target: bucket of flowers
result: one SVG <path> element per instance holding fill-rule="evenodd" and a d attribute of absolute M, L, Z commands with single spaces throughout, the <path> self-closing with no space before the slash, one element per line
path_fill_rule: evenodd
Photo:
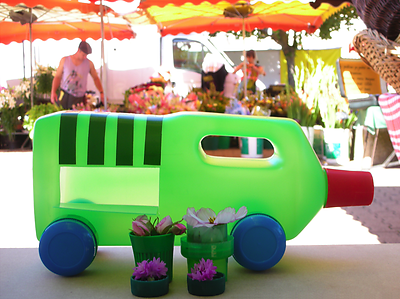
<path fill-rule="evenodd" d="M 191 273 L 188 273 L 187 278 L 187 284 L 188 292 L 193 295 L 202 296 L 212 296 L 222 294 L 225 290 L 225 274 L 216 271 L 217 267 L 213 265 L 213 261 L 209 259 L 205 260 L 203 258 L 197 263 L 193 265 L 195 266 L 191 269 Z"/>
<path fill-rule="evenodd" d="M 175 235 L 180 235 L 186 232 L 186 226 L 180 223 L 182 220 L 173 223 L 170 216 L 166 216 L 160 221 L 158 217 L 153 221 L 145 215 L 141 215 L 132 220 L 132 228 L 129 234 L 136 264 L 145 260 L 155 258 L 153 257 L 160 258 L 165 262 L 168 269 L 167 273 L 170 281 L 172 281 L 173 273 L 173 259 L 174 239 Z"/>
<path fill-rule="evenodd" d="M 145 114 L 164 115 L 182 111 L 197 111 L 197 106 L 196 102 L 189 101 L 171 93 L 164 94 L 164 89 L 161 87 L 153 84 L 145 87 L 135 87 L 130 89 L 125 92 L 125 97 L 124 104 L 126 112 L 140 114 Z"/>
<path fill-rule="evenodd" d="M 140 297 L 156 297 L 166 295 L 169 291 L 169 279 L 167 273 L 168 270 L 165 262 L 164 262 L 158 258 L 153 257 L 153 260 L 145 260 L 138 263 L 137 267 L 133 268 L 134 271 L 131 277 L 131 291 L 133 295 Z"/>
<path fill-rule="evenodd" d="M 230 103 L 230 98 L 224 96 L 224 93 L 216 90 L 215 86 L 212 82 L 210 85 L 210 89 L 204 90 L 199 89 L 191 91 L 197 95 L 200 105 L 198 108 L 199 111 L 221 113 L 225 113 L 226 107 Z"/>
<path fill-rule="evenodd" d="M 187 258 L 188 273 L 194 264 L 203 258 L 212 260 L 218 271 L 224 274 L 226 281 L 227 275 L 228 257 L 233 254 L 234 246 L 233 236 L 228 236 L 227 229 L 227 224 L 241 219 L 245 217 L 247 213 L 247 208 L 243 206 L 236 212 L 235 208 L 228 207 L 218 213 L 218 216 L 211 208 L 202 208 L 197 211 L 193 208 L 188 208 L 187 213 L 183 218 L 187 223 L 187 236 L 181 238 L 181 254 Z"/>

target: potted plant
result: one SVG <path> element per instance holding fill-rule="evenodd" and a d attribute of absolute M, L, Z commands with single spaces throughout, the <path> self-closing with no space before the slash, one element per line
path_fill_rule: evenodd
<path fill-rule="evenodd" d="M 326 66 L 323 71 L 324 75 L 321 79 L 319 96 L 318 101 L 321 113 L 323 127 L 324 155 L 329 163 L 334 163 L 343 164 L 349 161 L 350 130 L 356 119 L 355 114 L 350 111 L 349 105 L 345 98 L 341 96 L 339 88 L 337 86 L 337 77 L 334 68 Z"/>
<path fill-rule="evenodd" d="M 39 96 L 44 99 L 49 99 L 50 97 L 52 86 L 53 79 L 56 72 L 55 68 L 49 66 L 47 67 L 37 64 L 36 68 L 36 72 L 34 78 L 36 83 L 35 84 L 35 90 Z"/>
<path fill-rule="evenodd" d="M 24 108 L 22 104 L 18 105 L 15 98 L 15 92 L 11 89 L 1 88 L 0 93 L 0 127 L 4 133 L 8 136 L 9 144 L 10 149 L 15 147 L 14 140 L 14 133 L 20 128 L 18 128 L 22 123 L 21 119 L 24 113 Z"/>
<path fill-rule="evenodd" d="M 186 99 L 181 99 L 181 97 L 170 93 L 164 94 L 164 89 L 160 86 L 154 84 L 156 83 L 150 83 L 144 84 L 128 89 L 125 92 L 124 106 L 127 113 L 148 114 L 163 115 L 183 111 L 197 111 L 197 103 Z"/>
<path fill-rule="evenodd" d="M 229 207 L 219 212 L 218 215 L 210 208 L 202 208 L 196 212 L 194 208 L 188 208 L 187 213 L 183 218 L 187 223 L 187 237 L 181 237 L 181 253 L 187 260 L 188 272 L 201 258 L 212 259 L 219 272 L 223 273 L 227 280 L 227 267 L 228 257 L 233 254 L 233 236 L 228 236 L 227 231 L 227 224 L 246 217 L 247 212 L 247 208 L 243 206 L 237 211 L 233 208 Z"/>
<path fill-rule="evenodd" d="M 225 274 L 216 271 L 217 267 L 213 265 L 213 261 L 209 259 L 205 260 L 203 258 L 197 263 L 193 265 L 195 266 L 191 269 L 191 273 L 188 273 L 187 278 L 187 282 L 188 292 L 193 295 L 202 296 L 212 296 L 222 294 L 225 290 Z"/>
<path fill-rule="evenodd" d="M 40 117 L 51 113 L 63 110 L 63 108 L 62 107 L 52 103 L 48 103 L 46 104 L 34 105 L 31 109 L 26 112 L 24 119 L 23 127 L 27 130 L 29 131 L 29 136 L 33 141 L 33 130 L 35 121 Z"/>
<path fill-rule="evenodd" d="M 158 258 L 153 257 L 153 260 L 144 260 L 138 263 L 137 267 L 133 268 L 134 271 L 131 277 L 131 291 L 134 296 L 143 297 L 155 297 L 162 296 L 167 294 L 169 290 L 169 279 L 168 279 L 166 263 Z"/>
<path fill-rule="evenodd" d="M 314 136 L 314 126 L 316 122 L 319 115 L 319 111 L 318 102 L 315 103 L 315 106 L 309 107 L 306 101 L 302 100 L 299 96 L 294 90 L 291 90 L 283 96 L 286 97 L 287 105 L 287 116 L 292 119 L 299 123 L 311 146 L 313 146 Z"/>
<path fill-rule="evenodd" d="M 136 264 L 144 260 L 154 258 L 152 257 L 160 258 L 167 264 L 169 281 L 172 281 L 173 273 L 173 257 L 174 239 L 175 235 L 180 235 L 186 232 L 186 226 L 180 223 L 182 220 L 173 223 L 170 216 L 166 216 L 160 221 L 158 217 L 153 221 L 145 215 L 141 215 L 132 220 L 132 228 L 129 234 Z"/>

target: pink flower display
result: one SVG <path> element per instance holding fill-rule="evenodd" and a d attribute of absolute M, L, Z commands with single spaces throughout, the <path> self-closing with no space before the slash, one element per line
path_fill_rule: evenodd
<path fill-rule="evenodd" d="M 159 220 L 158 216 L 152 223 L 151 218 L 149 218 L 145 215 L 141 215 L 132 220 L 132 228 L 131 230 L 134 235 L 139 236 L 143 236 L 162 235 L 170 233 L 176 235 L 180 235 L 186 232 L 186 226 L 180 223 L 183 219 L 174 223 L 169 215 L 160 220 Z"/>

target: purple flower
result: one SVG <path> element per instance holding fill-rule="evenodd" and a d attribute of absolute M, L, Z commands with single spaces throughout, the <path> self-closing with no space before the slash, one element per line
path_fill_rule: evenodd
<path fill-rule="evenodd" d="M 192 279 L 201 281 L 212 280 L 216 272 L 217 267 L 213 265 L 213 261 L 209 259 L 208 258 L 206 262 L 203 257 L 199 262 L 198 264 L 194 264 L 194 266 L 191 270 L 191 273 L 188 273 L 188 276 Z"/>
<path fill-rule="evenodd" d="M 167 274 L 168 269 L 167 268 L 165 262 L 161 261 L 159 257 L 157 260 L 154 256 L 152 261 L 145 260 L 137 264 L 137 267 L 133 268 L 134 270 L 133 274 L 132 274 L 135 280 L 150 281 L 158 280 L 164 278 Z"/>

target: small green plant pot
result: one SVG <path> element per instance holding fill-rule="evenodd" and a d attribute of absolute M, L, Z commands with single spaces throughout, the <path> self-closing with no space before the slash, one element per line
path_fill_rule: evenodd
<path fill-rule="evenodd" d="M 223 273 L 217 272 L 217 274 L 215 275 L 213 280 L 209 280 L 205 281 L 194 280 L 187 276 L 187 282 L 188 292 L 193 295 L 200 296 L 213 296 L 221 294 L 225 291 L 225 276 Z"/>
<path fill-rule="evenodd" d="M 131 276 L 131 291 L 134 296 L 141 297 L 157 297 L 165 295 L 169 292 L 169 280 L 168 276 L 160 280 L 151 281 L 147 281 L 135 280 L 133 276 Z"/>
<path fill-rule="evenodd" d="M 128 234 L 130 238 L 134 255 L 135 265 L 136 267 L 139 262 L 146 260 L 152 260 L 153 257 L 158 258 L 165 262 L 168 270 L 167 274 L 171 282 L 173 278 L 173 259 L 174 241 L 175 235 L 171 234 L 151 236 L 137 236 L 131 233 Z"/>
<path fill-rule="evenodd" d="M 182 256 L 186 257 L 187 261 L 188 273 L 190 273 L 195 263 L 199 263 L 200 258 L 208 259 L 212 260 L 214 266 L 217 266 L 217 271 L 222 273 L 227 281 L 228 265 L 228 258 L 233 254 L 234 248 L 234 241 L 233 236 L 227 236 L 227 241 L 223 242 L 205 243 L 197 243 L 187 241 L 188 237 L 181 237 L 181 252 Z"/>

